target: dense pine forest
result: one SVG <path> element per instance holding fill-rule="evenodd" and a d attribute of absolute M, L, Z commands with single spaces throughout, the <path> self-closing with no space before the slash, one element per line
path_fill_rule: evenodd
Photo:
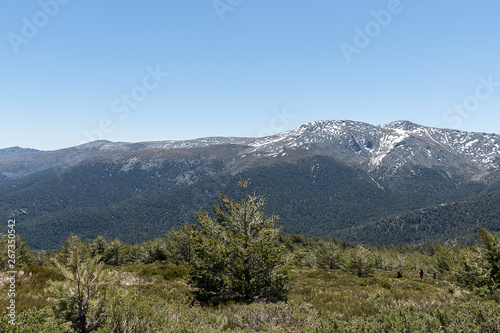
<path fill-rule="evenodd" d="M 496 186 L 486 187 L 478 183 L 450 184 L 430 171 L 421 176 L 420 182 L 427 185 L 417 191 L 399 193 L 389 189 L 382 190 L 362 171 L 345 166 L 331 158 L 317 156 L 313 158 L 303 159 L 294 164 L 282 163 L 252 168 L 236 175 L 225 174 L 202 179 L 190 185 L 173 186 L 178 165 L 170 164 L 161 169 L 164 176 L 158 177 L 142 169 L 119 172 L 120 168 L 98 163 L 80 165 L 66 172 L 46 171 L 13 181 L 0 183 L 0 208 L 20 219 L 17 229 L 33 249 L 58 249 L 71 232 L 93 240 L 100 234 L 108 240 L 116 238 L 128 243 L 145 241 L 163 235 L 173 227 L 178 228 L 184 223 L 197 223 L 193 212 L 201 208 L 210 209 L 210 201 L 217 200 L 219 188 L 223 187 L 234 198 L 241 194 L 236 185 L 240 177 L 251 179 L 253 185 L 266 195 L 266 211 L 280 215 L 278 223 L 286 233 L 333 237 L 369 245 L 407 243 L 422 245 L 452 240 L 462 244 L 474 244 L 478 239 L 475 229 L 478 224 L 493 232 L 500 232 L 498 221 L 500 214 L 500 192 Z M 210 168 L 215 170 L 221 169 L 217 163 L 211 161 Z"/>
<path fill-rule="evenodd" d="M 242 201 L 235 201 L 221 189 L 219 203 L 214 202 L 211 212 L 202 209 L 196 215 L 197 225 L 185 224 L 160 237 L 140 243 L 124 243 L 120 239 L 108 240 L 102 236 L 92 239 L 83 239 L 78 235 L 71 235 L 60 249 L 31 251 L 27 244 L 16 234 L 10 220 L 1 238 L 2 264 L 0 299 L 0 332 L 279 332 L 500 332 L 500 237 L 478 226 L 479 241 L 474 245 L 432 244 L 421 246 L 402 245 L 374 246 L 350 243 L 333 238 L 324 238 L 283 233 L 277 222 L 278 216 L 264 214 L 265 197 L 248 190 L 248 182 L 241 180 L 239 185 L 244 194 Z"/>

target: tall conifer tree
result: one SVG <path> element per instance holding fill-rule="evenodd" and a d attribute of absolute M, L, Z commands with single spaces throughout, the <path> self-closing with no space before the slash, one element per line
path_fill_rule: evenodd
<path fill-rule="evenodd" d="M 256 189 L 252 195 L 245 193 L 250 181 L 241 179 L 238 185 L 245 191 L 244 198 L 239 202 L 234 202 L 221 188 L 220 193 L 221 206 L 214 203 L 212 208 L 215 218 L 211 217 L 207 211 L 203 210 L 196 214 L 199 227 L 193 227 L 192 237 L 195 257 L 192 263 L 192 274 L 191 283 L 196 289 L 195 294 L 200 302 L 215 302 L 228 299 L 241 300 L 248 302 L 259 300 L 281 300 L 285 298 L 287 292 L 285 285 L 290 279 L 289 270 L 290 266 L 285 245 L 279 243 L 278 239 L 282 231 L 276 224 L 278 217 L 274 215 L 268 218 L 264 216 L 263 208 L 265 204 L 265 197 L 256 195 Z"/>

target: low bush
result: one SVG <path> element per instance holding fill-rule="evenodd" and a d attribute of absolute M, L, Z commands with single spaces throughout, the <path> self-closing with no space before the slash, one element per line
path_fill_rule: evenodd
<path fill-rule="evenodd" d="M 152 279 L 156 276 L 160 276 L 166 281 L 174 279 L 183 278 L 189 274 L 189 268 L 185 266 L 181 265 L 165 264 L 158 265 L 152 264 L 146 265 L 132 265 L 124 266 L 124 270 L 128 272 L 136 274 L 138 277 L 146 279 Z"/>
<path fill-rule="evenodd" d="M 368 317 L 358 317 L 348 322 L 333 320 L 328 323 L 322 323 L 313 331 L 316 333 L 327 333 L 331 332 L 348 333 L 363 332 L 367 333 L 374 332 L 384 332 L 388 333 L 411 332 L 473 332 L 496 333 L 500 332 L 500 304 L 493 302 L 468 302 L 444 307 L 427 312 L 423 311 L 418 311 L 415 307 L 409 306 L 404 306 L 384 311 L 377 315 Z"/>
<path fill-rule="evenodd" d="M 68 332 L 69 327 L 58 323 L 54 317 L 54 313 L 50 307 L 44 307 L 46 308 L 28 310 L 23 312 L 17 313 L 14 322 L 9 322 L 12 318 L 6 315 L 0 317 L 0 333 L 63 333 Z"/>

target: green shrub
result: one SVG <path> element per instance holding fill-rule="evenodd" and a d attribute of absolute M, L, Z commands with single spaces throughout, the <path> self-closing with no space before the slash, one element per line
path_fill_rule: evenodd
<path fill-rule="evenodd" d="M 372 275 L 374 271 L 375 261 L 372 252 L 368 249 L 361 245 L 358 245 L 355 250 L 351 251 L 350 257 L 349 257 L 347 265 L 348 269 L 352 271 L 351 272 L 359 277 L 367 277 Z"/>
<path fill-rule="evenodd" d="M 185 266 L 181 265 L 165 264 L 157 265 L 159 264 L 147 265 L 129 265 L 124 267 L 125 271 L 133 273 L 137 275 L 138 277 L 146 279 L 152 279 L 156 276 L 160 276 L 166 281 L 179 278 L 183 278 L 189 274 L 189 268 Z"/>
<path fill-rule="evenodd" d="M 384 332 L 388 333 L 411 332 L 476 332 L 492 333 L 500 332 L 500 305 L 493 302 L 479 303 L 481 302 L 470 302 L 441 308 L 428 312 L 419 311 L 413 307 L 408 307 L 404 306 L 389 310 L 382 311 L 380 314 L 369 317 L 358 317 L 348 322 L 333 320 L 328 323 L 323 323 L 314 330 L 315 333 L 319 333 L 338 332 L 342 333 L 367 332 Z"/>
<path fill-rule="evenodd" d="M 61 281 L 65 278 L 57 273 L 52 269 L 46 266 L 31 265 L 24 268 L 25 276 L 30 276 L 33 281 L 33 283 L 38 284 L 43 284 L 50 280 L 55 281 Z"/>
<path fill-rule="evenodd" d="M 0 333 L 63 333 L 68 332 L 68 327 L 61 324 L 56 321 L 53 311 L 48 307 L 37 310 L 30 310 L 19 313 L 16 316 L 14 326 L 8 322 L 12 319 L 6 315 L 0 317 Z"/>
<path fill-rule="evenodd" d="M 128 289 L 122 289 L 119 294 L 115 295 L 111 301 L 111 310 L 106 321 L 106 327 L 113 332 L 199 332 L 205 333 L 226 331 L 233 332 L 286 332 L 304 330 L 317 324 L 317 312 L 309 305 L 290 302 L 240 304 L 234 303 L 216 307 L 191 307 L 185 304 L 172 304 L 155 295 L 144 296 L 140 290 Z"/>

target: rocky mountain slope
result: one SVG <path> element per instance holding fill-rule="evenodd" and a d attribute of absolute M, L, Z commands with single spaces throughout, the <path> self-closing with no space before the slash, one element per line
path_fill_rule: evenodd
<path fill-rule="evenodd" d="M 12 159 L 13 158 L 20 157 L 24 157 L 38 153 L 39 151 L 34 149 L 15 147 L 9 147 L 11 148 L 0 149 L 0 160 Z"/>
<path fill-rule="evenodd" d="M 222 145 L 235 145 L 244 148 L 235 155 L 226 157 L 233 160 L 229 166 L 232 172 L 254 164 L 257 159 L 271 158 L 285 160 L 289 157 L 320 155 L 330 156 L 344 163 L 361 168 L 374 177 L 379 179 L 395 177 L 401 170 L 404 174 L 414 166 L 443 170 L 449 177 L 459 176 L 472 180 L 487 180 L 489 176 L 500 169 L 500 136 L 495 134 L 475 133 L 433 128 L 418 125 L 405 121 L 399 121 L 380 126 L 351 121 L 316 121 L 277 135 L 261 138 L 229 138 L 217 137 L 180 141 L 169 141 L 134 143 L 116 143 L 105 141 L 98 141 L 76 147 L 54 151 L 42 152 L 34 150 L 24 150 L 21 154 L 18 147 L 0 150 L 0 173 L 3 180 L 16 179 L 48 168 L 74 165 L 91 159 L 108 158 L 114 155 L 117 163 L 124 162 L 122 156 L 135 156 L 124 163 L 124 168 L 128 170 L 132 165 L 146 168 L 161 163 L 152 155 L 162 156 L 165 151 L 184 149 L 208 149 Z"/>
<path fill-rule="evenodd" d="M 183 222 L 194 222 L 193 212 L 205 207 L 215 198 L 220 187 L 233 191 L 232 187 L 239 177 L 249 177 L 268 197 L 270 212 L 279 213 L 285 231 L 318 235 L 348 235 L 340 231 L 353 227 L 363 231 L 362 226 L 405 211 L 448 202 L 500 189 L 500 138 L 497 134 L 474 133 L 432 128 L 400 120 L 383 126 L 351 121 L 316 121 L 277 135 L 260 138 L 204 138 L 191 140 L 130 143 L 98 141 L 71 148 L 54 151 L 39 151 L 16 148 L 0 150 L 0 209 L 21 220 L 20 229 L 30 243 L 37 247 L 56 246 L 72 231 L 91 238 L 100 233 L 130 241 L 142 240 L 158 235 Z"/>

